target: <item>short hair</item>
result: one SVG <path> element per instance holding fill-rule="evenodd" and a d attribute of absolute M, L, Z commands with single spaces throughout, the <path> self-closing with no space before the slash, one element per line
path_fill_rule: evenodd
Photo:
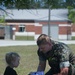
<path fill-rule="evenodd" d="M 8 52 L 10 53 L 6 53 L 5 58 L 7 64 L 10 65 L 12 61 L 16 59 L 16 57 L 20 57 L 18 53 L 14 52 Z"/>
<path fill-rule="evenodd" d="M 49 36 L 45 34 L 41 34 L 38 38 L 37 40 L 37 44 L 38 46 L 42 44 L 46 44 L 50 42 L 51 40 Z"/>

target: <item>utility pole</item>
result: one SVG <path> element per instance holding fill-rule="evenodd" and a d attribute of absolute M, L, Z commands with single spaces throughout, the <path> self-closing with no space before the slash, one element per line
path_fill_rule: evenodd
<path fill-rule="evenodd" d="M 51 34 L 50 29 L 50 18 L 51 16 L 50 15 L 51 9 L 49 4 L 49 13 L 48 17 L 49 15 L 48 20 L 48 34 L 49 38 L 51 35 L 50 32 Z"/>

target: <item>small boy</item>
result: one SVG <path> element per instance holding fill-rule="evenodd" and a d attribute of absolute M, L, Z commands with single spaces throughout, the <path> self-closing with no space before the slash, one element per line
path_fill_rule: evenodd
<path fill-rule="evenodd" d="M 7 64 L 7 66 L 5 70 L 4 75 L 17 75 L 16 71 L 12 68 L 14 68 L 18 67 L 20 59 L 20 58 L 19 54 L 18 54 L 14 52 L 10 52 L 5 55 L 5 59 Z"/>

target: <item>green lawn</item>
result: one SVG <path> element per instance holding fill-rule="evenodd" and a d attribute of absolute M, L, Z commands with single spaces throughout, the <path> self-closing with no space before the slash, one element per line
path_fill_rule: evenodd
<path fill-rule="evenodd" d="M 7 47 L 0 47 L 0 75 L 3 75 L 6 65 L 5 60 L 4 58 L 6 53 L 12 51 L 19 53 L 21 57 L 20 64 L 15 70 L 17 71 L 18 75 L 26 75 L 30 72 L 32 71 L 36 71 L 38 63 L 37 49 L 37 46 L 11 46 Z M 75 45 L 70 45 L 70 46 L 74 53 L 75 53 Z M 46 70 L 46 72 L 49 67 L 47 64 Z"/>
<path fill-rule="evenodd" d="M 75 40 L 75 36 L 74 37 L 73 35 L 72 40 Z"/>
<path fill-rule="evenodd" d="M 15 36 L 15 40 L 34 40 L 34 36 Z"/>

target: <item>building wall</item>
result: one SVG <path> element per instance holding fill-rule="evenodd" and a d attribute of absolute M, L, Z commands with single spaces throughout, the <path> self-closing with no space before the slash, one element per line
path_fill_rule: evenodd
<path fill-rule="evenodd" d="M 72 24 L 72 32 L 75 32 L 75 24 Z"/>
<path fill-rule="evenodd" d="M 58 38 L 59 40 L 62 39 L 64 40 L 71 39 L 71 27 L 68 23 L 67 25 L 67 22 L 52 22 L 51 25 L 55 25 L 55 24 L 59 26 L 59 30 L 58 34 L 59 32 L 59 37 Z M 40 34 L 42 34 L 42 26 L 46 24 L 48 25 L 48 22 L 41 22 L 39 23 L 34 23 L 33 25 L 29 23 L 30 24 L 25 24 L 26 29 L 25 33 L 26 31 L 28 36 L 28 32 L 34 32 L 35 41 L 37 39 Z M 18 30 L 19 26 L 20 25 L 16 25 L 17 29 L 16 27 L 16 32 Z M 68 25 L 69 25 L 69 26 L 68 27 Z M 32 34 L 33 36 L 33 33 Z"/>
<path fill-rule="evenodd" d="M 38 23 L 12 23 L 12 25 L 17 29 L 13 31 L 14 33 L 14 35 L 19 36 L 34 36 L 34 39 L 38 39 L 37 38 L 42 32 L 42 25 Z M 19 32 L 19 25 L 21 25 L 21 24 L 25 25 L 25 31 L 23 32 Z M 11 25 L 10 22 L 9 25 Z"/>
<path fill-rule="evenodd" d="M 74 36 L 75 38 L 75 24 L 72 24 L 72 36 Z"/>
<path fill-rule="evenodd" d="M 69 24 L 59 24 L 59 39 L 66 40 L 71 40 L 71 25 Z"/>
<path fill-rule="evenodd" d="M 26 27 L 26 32 L 35 32 L 35 26 L 33 25 L 28 25 L 24 26 Z"/>
<path fill-rule="evenodd" d="M 5 33 L 5 31 L 4 28 L 5 30 L 4 26 L 0 25 L 0 39 L 4 39 Z"/>
<path fill-rule="evenodd" d="M 13 26 L 16 28 L 15 32 L 19 31 L 19 27 L 18 24 Z"/>
<path fill-rule="evenodd" d="M 15 35 L 25 35 L 23 36 L 29 35 L 33 35 L 35 39 L 36 40 L 39 35 L 42 34 L 42 26 L 44 25 L 48 25 L 48 22 L 47 21 L 43 21 L 41 22 L 37 22 L 31 23 L 25 22 L 27 23 L 8 23 L 9 25 L 13 25 L 16 29 L 14 32 Z M 71 24 L 67 22 L 59 22 L 61 21 L 57 22 L 55 21 L 54 23 L 53 21 L 49 23 L 52 25 L 58 25 L 59 27 L 59 33 L 58 31 L 59 35 L 58 39 L 60 40 L 61 39 L 65 40 L 70 39 L 71 39 Z M 21 24 L 25 25 L 25 29 L 26 27 L 25 32 L 19 32 L 19 25 Z M 73 28 L 73 30 L 74 30 L 74 29 Z"/>
<path fill-rule="evenodd" d="M 42 26 L 35 26 L 35 34 L 42 34 Z"/>
<path fill-rule="evenodd" d="M 63 34 L 67 35 L 65 34 L 71 34 L 71 27 L 69 26 L 59 26 L 59 34 L 61 35 L 65 35 Z"/>
<path fill-rule="evenodd" d="M 50 24 L 54 25 L 57 24 L 55 25 L 63 24 L 67 24 L 69 22 L 65 21 L 54 21 L 50 22 Z M 47 22 L 42 21 L 44 22 L 39 22 L 40 24 L 47 25 L 49 23 Z"/>
<path fill-rule="evenodd" d="M 71 38 L 71 31 L 72 33 L 71 28 L 71 23 L 70 23 L 66 21 L 67 22 L 63 22 L 57 21 L 59 22 L 50 22 L 50 25 L 58 25 L 59 27 L 59 33 L 58 31 L 59 35 L 58 39 L 61 40 L 61 39 L 64 40 L 70 40 Z M 48 25 L 48 22 L 40 22 L 40 24 L 47 25 Z"/>

